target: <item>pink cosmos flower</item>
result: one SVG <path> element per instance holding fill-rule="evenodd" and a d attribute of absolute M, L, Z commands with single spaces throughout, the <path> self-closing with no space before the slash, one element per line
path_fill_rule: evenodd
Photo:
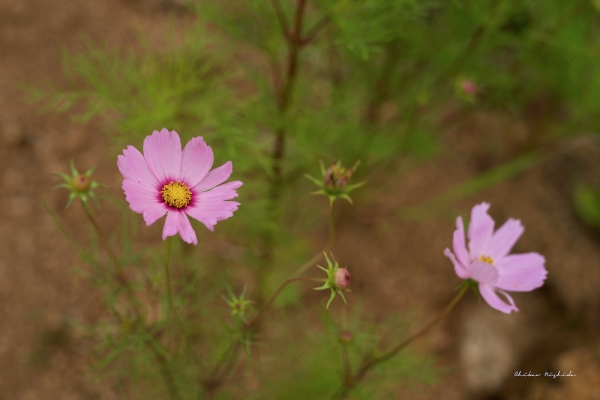
<path fill-rule="evenodd" d="M 178 234 L 185 242 L 197 244 L 197 238 L 189 220 L 189 216 L 202 222 L 212 232 L 216 223 L 232 216 L 239 206 L 239 202 L 227 201 L 238 196 L 236 191 L 242 184 L 241 180 L 222 184 L 232 173 L 232 161 L 210 171 L 214 160 L 212 149 L 204 141 L 202 137 L 197 137 L 190 140 L 182 151 L 179 135 L 164 128 L 160 132 L 155 131 L 143 141 L 143 155 L 134 146 L 128 146 L 118 158 L 118 167 L 124 178 L 122 186 L 131 209 L 142 214 L 148 227 L 166 214 L 167 215 L 161 239 Z"/>
<path fill-rule="evenodd" d="M 453 254 L 447 247 L 444 253 L 453 263 L 457 275 L 463 279 L 471 279 L 477 282 L 481 296 L 492 307 L 507 314 L 518 310 L 512 298 L 506 291 L 524 292 L 531 291 L 543 285 L 547 272 L 544 266 L 545 258 L 540 254 L 533 252 L 521 254 L 509 254 L 511 249 L 522 234 L 524 229 L 519 220 L 508 219 L 504 225 L 494 232 L 494 220 L 487 214 L 490 204 L 482 203 L 473 207 L 468 232 L 469 243 L 468 250 L 465 244 L 464 227 L 461 216 L 456 219 L 457 230 L 453 234 Z M 508 302 L 503 301 L 497 294 L 504 296 Z"/>

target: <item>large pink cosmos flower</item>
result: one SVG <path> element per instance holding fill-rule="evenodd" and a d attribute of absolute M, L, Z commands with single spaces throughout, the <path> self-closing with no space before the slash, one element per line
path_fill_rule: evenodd
<path fill-rule="evenodd" d="M 533 252 L 521 254 L 508 254 L 525 229 L 519 220 L 508 219 L 504 225 L 494 232 L 494 220 L 487 214 L 490 204 L 482 203 L 473 207 L 468 232 L 469 243 L 468 250 L 465 245 L 464 226 L 460 215 L 456 221 L 457 230 L 453 234 L 453 245 L 454 255 L 447 247 L 443 253 L 453 262 L 457 276 L 463 279 L 471 279 L 477 282 L 481 296 L 492 307 L 507 314 L 518 310 L 512 298 L 506 291 L 524 292 L 531 291 L 543 285 L 547 272 L 544 266 L 545 258 L 540 254 Z M 497 295 L 502 294 L 507 300 L 508 304 Z"/>
<path fill-rule="evenodd" d="M 221 185 L 233 173 L 231 160 L 210 172 L 214 159 L 212 149 L 204 141 L 202 137 L 197 137 L 190 140 L 182 151 L 179 135 L 164 128 L 160 132 L 155 131 L 143 141 L 143 155 L 134 146 L 128 146 L 118 158 L 118 167 L 124 178 L 122 186 L 131 209 L 142 214 L 147 226 L 151 225 L 166 214 L 166 219 L 162 235 L 163 240 L 170 236 L 177 234 L 187 243 L 197 244 L 197 237 L 187 216 L 197 219 L 213 232 L 216 222 L 230 218 L 240 203 L 229 200 L 238 196 L 236 189 L 243 185 L 241 181 L 234 181 Z"/>

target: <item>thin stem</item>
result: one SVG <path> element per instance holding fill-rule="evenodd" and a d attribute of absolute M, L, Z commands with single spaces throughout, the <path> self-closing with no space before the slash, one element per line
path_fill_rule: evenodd
<path fill-rule="evenodd" d="M 172 245 L 172 236 L 168 236 L 166 240 L 166 253 L 164 267 L 168 305 L 172 316 L 173 316 L 178 324 L 183 335 L 187 353 L 190 354 L 190 347 L 187 332 L 183 323 L 176 310 L 172 299 L 170 278 L 169 265 L 170 258 Z"/>
<path fill-rule="evenodd" d="M 222 383 L 225 377 L 232 367 L 232 363 L 241 348 L 240 341 L 229 347 L 221 357 L 204 381 L 203 385 L 210 399 L 216 390 Z M 294 278 L 284 281 L 259 312 L 248 322 L 242 327 L 243 331 L 251 329 L 256 322 L 259 321 L 265 311 L 271 306 L 273 302 L 283 289 L 286 286 L 292 282 L 297 281 L 318 282 L 322 284 L 323 280 L 311 278 Z M 223 372 L 221 372 L 223 365 L 225 365 Z"/>
<path fill-rule="evenodd" d="M 351 384 L 351 380 L 353 379 L 352 370 L 352 369 L 349 358 L 349 352 L 348 345 L 344 343 L 342 347 L 342 360 L 344 368 L 344 381 L 345 385 L 347 385 Z"/>
<path fill-rule="evenodd" d="M 172 400 L 178 400 L 182 399 L 177 388 L 173 375 L 169 367 L 167 358 L 150 342 L 149 346 L 153 352 L 158 362 L 160 368 L 161 374 L 165 382 L 166 387 Z"/>
<path fill-rule="evenodd" d="M 246 324 L 247 328 L 251 326 L 259 319 L 258 317 L 262 314 L 271 306 L 273 302 L 283 289 L 286 286 L 290 283 L 296 281 L 317 282 L 322 283 L 324 279 L 310 278 L 290 278 L 282 283 L 276 291 L 266 303 L 262 308 L 253 318 L 253 319 Z"/>
<path fill-rule="evenodd" d="M 172 238 L 170 235 L 166 240 L 166 254 L 165 258 L 164 269 L 166 281 L 166 287 L 168 303 L 168 307 L 173 314 L 175 314 L 175 308 L 172 300 L 170 280 L 169 265 L 171 250 Z"/>
<path fill-rule="evenodd" d="M 334 204 L 335 200 L 331 201 L 330 200 L 329 217 L 329 238 L 328 242 L 326 246 L 326 251 L 330 250 L 333 246 L 335 239 L 335 229 L 334 208 Z"/>
<path fill-rule="evenodd" d="M 296 270 L 291 276 L 291 278 L 296 278 L 303 274 L 306 270 L 312 266 L 322 258 L 324 252 L 326 252 L 332 249 L 335 239 L 335 229 L 334 206 L 334 201 L 330 202 L 329 214 L 329 237 L 328 241 L 326 245 L 321 252 L 318 253 L 305 263 Z"/>
<path fill-rule="evenodd" d="M 280 88 L 275 88 L 277 92 L 277 106 L 280 117 L 285 117 L 290 107 L 292 95 L 298 75 L 299 53 L 302 47 L 302 27 L 307 0 L 298 0 L 297 7 L 292 30 L 290 31 L 282 9 L 278 0 L 271 0 L 283 30 L 288 49 L 287 68 L 284 81 Z M 285 154 L 285 147 L 286 129 L 282 125 L 276 129 L 271 157 L 271 179 L 269 193 L 269 216 L 273 223 L 277 218 L 277 209 L 281 195 L 283 180 L 283 162 Z M 267 279 L 271 270 L 274 237 L 272 230 L 268 229 L 264 232 L 262 255 L 264 263 L 258 273 L 258 293 L 257 300 L 259 304 L 263 302 L 267 284 Z"/>
<path fill-rule="evenodd" d="M 328 25 L 331 20 L 331 16 L 327 15 L 323 17 L 312 26 L 301 40 L 300 44 L 303 46 L 308 44 L 312 42 L 320 32 L 323 29 Z"/>
<path fill-rule="evenodd" d="M 118 261 L 118 260 L 112 248 L 109 244 L 105 236 L 102 232 L 97 222 L 90 211 L 87 205 L 83 201 L 82 203 L 83 208 L 87 217 L 99 238 L 103 246 L 108 253 L 115 270 L 120 274 L 122 274 L 122 268 Z"/>
<path fill-rule="evenodd" d="M 280 3 L 279 4 L 279 0 L 271 0 L 274 9 L 276 14 L 283 33 L 286 38 L 290 37 L 289 36 L 289 24 Z"/>
<path fill-rule="evenodd" d="M 229 346 L 225 352 L 220 356 L 219 360 L 212 369 L 207 378 L 202 382 L 208 399 L 211 399 L 217 390 L 222 384 L 226 376 L 231 369 L 233 361 L 237 355 L 240 348 L 240 342 L 236 341 L 233 345 Z M 226 368 L 222 368 L 224 364 Z"/>
<path fill-rule="evenodd" d="M 422 329 L 418 332 L 380 356 L 376 357 L 369 356 L 365 357 L 361 363 L 361 365 L 354 376 L 347 380 L 331 399 L 340 400 L 345 399 L 353 388 L 362 380 L 363 380 L 367 372 L 377 365 L 386 361 L 398 354 L 399 352 L 431 330 L 436 325 L 452 310 L 464 295 L 469 288 L 466 284 L 438 316 Z"/>
<path fill-rule="evenodd" d="M 81 203 L 87 217 L 99 238 L 103 246 L 111 259 L 115 272 L 117 275 L 117 280 L 124 286 L 126 294 L 133 308 L 140 305 L 138 298 L 135 295 L 133 289 L 124 275 L 122 267 L 118 261 L 117 257 L 105 236 L 99 226 L 99 225 L 93 215 L 90 211 L 86 203 L 82 201 Z"/>

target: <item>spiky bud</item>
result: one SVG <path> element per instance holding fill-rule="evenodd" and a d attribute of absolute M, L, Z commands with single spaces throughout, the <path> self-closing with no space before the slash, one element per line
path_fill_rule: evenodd
<path fill-rule="evenodd" d="M 357 161 L 353 167 L 349 169 L 344 168 L 339 160 L 337 163 L 333 163 L 326 169 L 321 161 L 320 164 L 322 179 L 320 180 L 307 174 L 304 175 L 316 184 L 320 189 L 311 194 L 321 194 L 327 196 L 332 203 L 338 198 L 343 198 L 352 203 L 352 201 L 348 194 L 350 192 L 366 183 L 366 181 L 363 181 L 356 184 L 349 184 L 349 182 L 361 161 Z"/>
<path fill-rule="evenodd" d="M 328 268 L 326 269 L 318 265 L 316 266 L 327 273 L 327 279 L 324 279 L 324 285 L 313 289 L 318 290 L 331 289 L 331 294 L 326 307 L 327 309 L 335 296 L 338 293 L 346 304 L 346 301 L 342 291 L 350 291 L 348 288 L 350 284 L 350 274 L 346 268 L 340 268 L 338 263 L 334 259 L 334 264 L 330 261 L 326 253 L 324 253 L 326 260 L 328 264 Z"/>
<path fill-rule="evenodd" d="M 92 180 L 91 175 L 95 167 L 92 168 L 82 174 L 78 172 L 74 165 L 73 160 L 70 161 L 70 166 L 72 174 L 71 176 L 61 173 L 54 173 L 61 177 L 65 182 L 54 187 L 57 188 L 67 188 L 70 192 L 69 198 L 66 207 L 69 206 L 74 198 L 79 198 L 87 208 L 87 203 L 88 197 L 90 197 L 97 201 L 97 198 L 92 190 L 101 186 L 99 183 Z"/>

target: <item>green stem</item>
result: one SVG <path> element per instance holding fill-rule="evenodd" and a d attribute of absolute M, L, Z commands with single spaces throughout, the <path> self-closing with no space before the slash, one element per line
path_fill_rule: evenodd
<path fill-rule="evenodd" d="M 310 278 L 290 278 L 282 283 L 276 291 L 270 298 L 263 307 L 253 318 L 253 319 L 246 324 L 246 329 L 252 326 L 267 309 L 271 306 L 273 302 L 283 289 L 287 285 L 292 282 L 298 281 L 315 282 L 323 283 L 324 279 Z"/>
<path fill-rule="evenodd" d="M 206 379 L 202 382 L 207 399 L 212 399 L 217 391 L 224 382 L 225 378 L 232 368 L 241 347 L 240 341 L 237 341 L 229 347 L 221 356 L 211 371 Z"/>
<path fill-rule="evenodd" d="M 347 385 L 351 383 L 349 382 L 353 379 L 352 370 L 352 369 L 349 358 L 349 353 L 348 344 L 344 343 L 342 346 L 342 360 L 344 368 L 344 384 Z"/>
<path fill-rule="evenodd" d="M 190 346 L 188 338 L 187 332 L 184 325 L 175 308 L 172 298 L 170 278 L 169 265 L 170 258 L 172 245 L 172 236 L 168 236 L 166 240 L 166 253 L 164 267 L 168 305 L 171 314 L 175 319 L 180 328 L 183 335 L 187 353 L 190 354 Z"/>
<path fill-rule="evenodd" d="M 330 250 L 333 246 L 335 239 L 335 230 L 334 209 L 334 204 L 335 200 L 330 200 L 329 217 L 329 238 L 328 242 L 326 246 L 326 251 Z"/>
<path fill-rule="evenodd" d="M 379 357 L 368 356 L 363 359 L 360 366 L 355 374 L 345 381 L 338 391 L 331 399 L 340 400 L 345 399 L 351 391 L 359 382 L 363 380 L 368 371 L 374 367 L 392 358 L 409 345 L 427 333 L 445 317 L 456 305 L 468 290 L 468 286 L 464 285 L 460 291 L 439 315 L 421 330 L 404 341 L 394 347 Z"/>
<path fill-rule="evenodd" d="M 173 375 L 169 366 L 167 358 L 161 352 L 159 349 L 157 349 L 153 343 L 149 343 L 149 346 L 156 358 L 159 365 L 161 374 L 165 383 L 167 390 L 172 400 L 178 400 L 182 399 L 177 388 Z"/>
<path fill-rule="evenodd" d="M 141 305 L 138 299 L 135 295 L 133 289 L 124 275 L 122 266 L 120 264 L 116 255 L 102 231 L 93 215 L 86 204 L 82 200 L 81 204 L 87 217 L 99 238 L 108 255 L 111 260 L 116 274 L 117 280 L 124 288 L 127 296 L 132 306 L 136 311 L 136 315 L 138 315 L 137 308 Z"/>
<path fill-rule="evenodd" d="M 327 243 L 323 250 L 318 253 L 305 263 L 296 270 L 291 276 L 292 279 L 298 277 L 304 273 L 307 269 L 313 266 L 323 257 L 323 253 L 331 250 L 333 246 L 335 239 L 335 231 L 334 208 L 334 201 L 330 201 L 329 216 L 329 238 Z"/>
<path fill-rule="evenodd" d="M 307 0 L 298 0 L 296 12 L 292 27 L 290 28 L 278 0 L 272 0 L 288 48 L 287 67 L 284 81 L 281 87 L 276 87 L 277 97 L 277 107 L 279 115 L 283 117 L 288 113 L 298 73 L 299 55 L 300 51 L 304 45 L 302 41 L 302 28 Z M 283 162 L 285 154 L 286 131 L 285 127 L 281 126 L 276 129 L 271 157 L 271 166 L 272 172 L 269 193 L 268 213 L 270 221 L 275 222 L 277 218 L 277 210 L 281 195 L 283 180 Z M 272 261 L 274 237 L 272 230 L 268 228 L 263 237 L 263 244 L 262 255 L 263 263 L 258 272 L 258 293 L 257 300 L 259 304 L 263 303 L 267 285 L 267 280 L 272 268 Z"/>
<path fill-rule="evenodd" d="M 118 261 L 117 257 L 108 242 L 105 236 L 101 230 L 97 222 L 90 211 L 86 203 L 82 202 L 83 209 L 87 217 L 99 238 L 103 246 L 107 252 L 116 272 L 122 275 L 122 268 Z"/>
<path fill-rule="evenodd" d="M 171 313 L 175 314 L 175 308 L 172 300 L 170 280 L 169 265 L 170 258 L 172 245 L 172 238 L 170 235 L 166 240 L 166 254 L 165 258 L 164 269 L 166 280 L 166 287 L 168 303 L 169 308 Z"/>

